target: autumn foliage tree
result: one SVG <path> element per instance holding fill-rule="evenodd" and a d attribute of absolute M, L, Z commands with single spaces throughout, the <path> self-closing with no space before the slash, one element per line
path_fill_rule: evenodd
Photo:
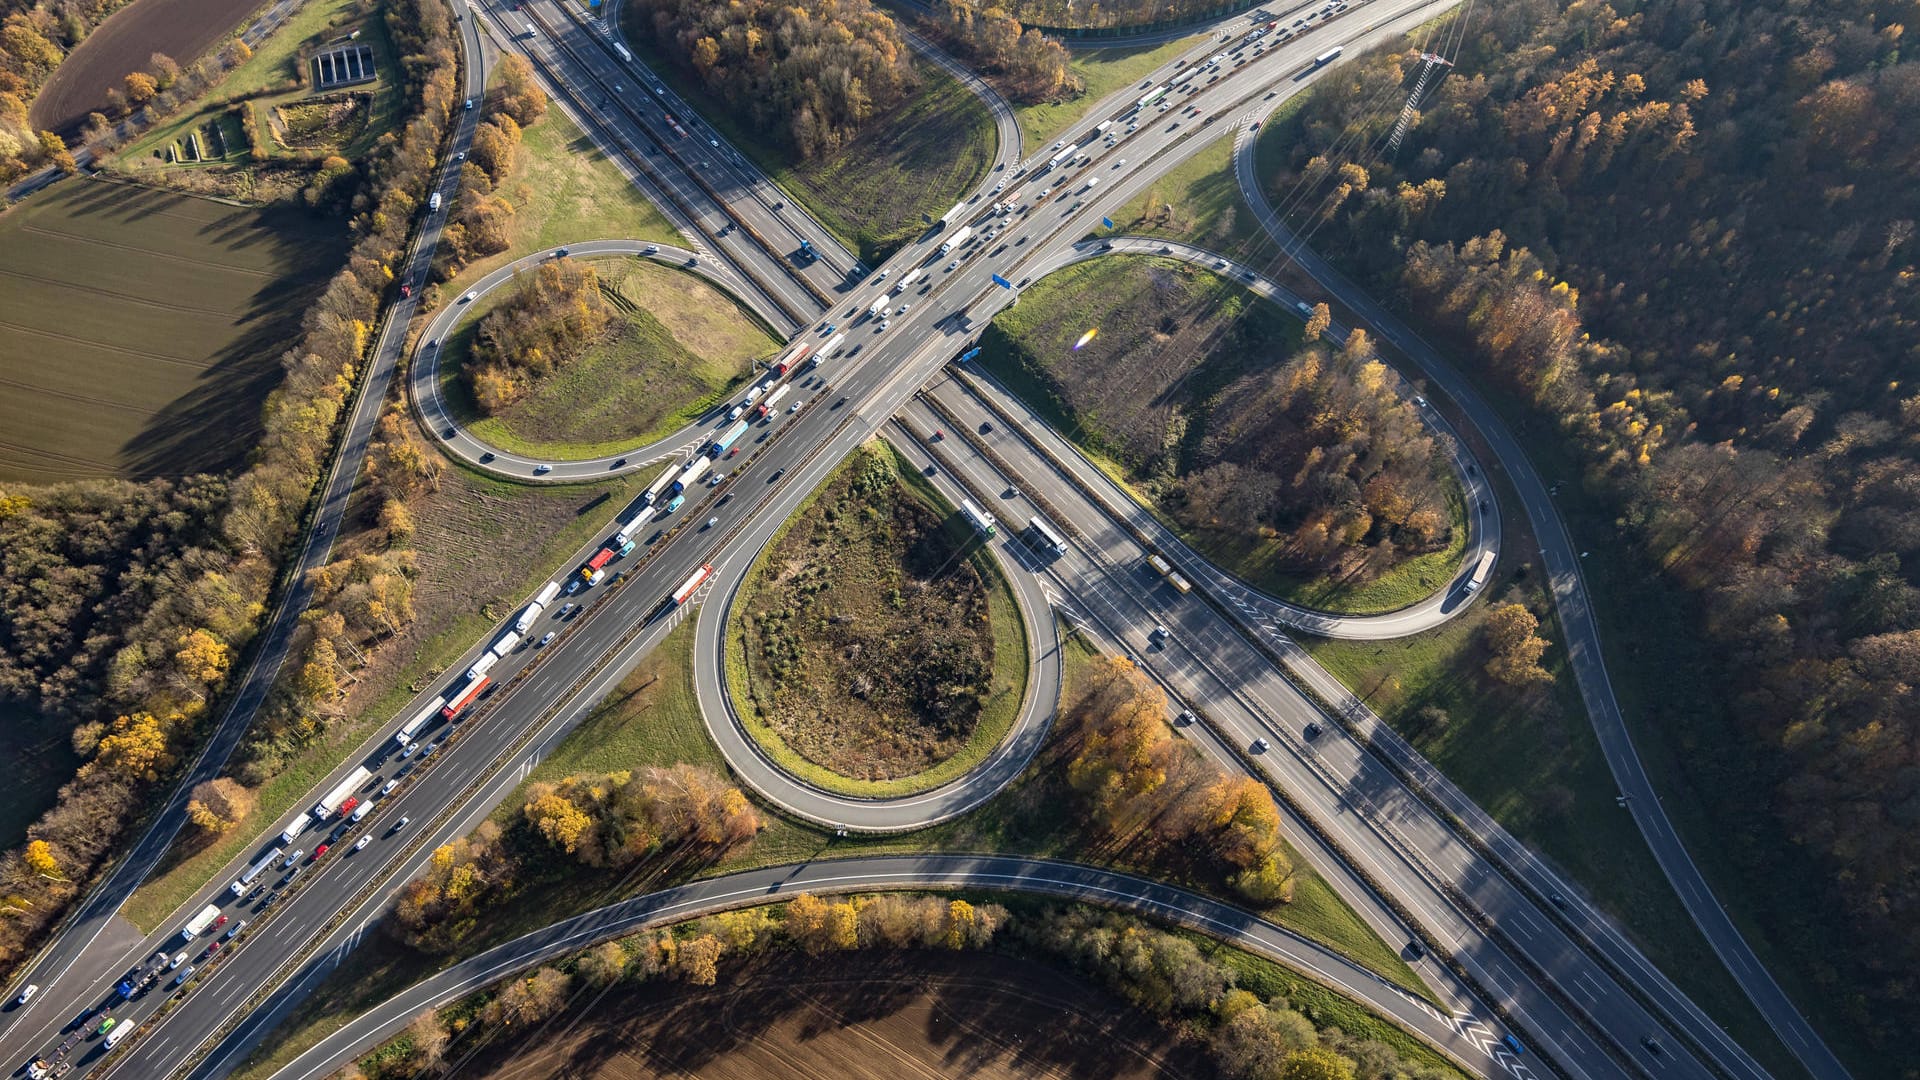
<path fill-rule="evenodd" d="M 471 932 L 490 900 L 512 885 L 518 867 L 502 845 L 498 826 L 486 821 L 469 836 L 436 848 L 422 874 L 402 887 L 392 910 L 401 938 L 410 945 L 431 951 L 445 951 Z"/>
<path fill-rule="evenodd" d="M 1538 663 L 1549 643 L 1537 634 L 1538 620 L 1523 604 L 1505 603 L 1494 606 L 1488 613 L 1482 632 L 1484 643 L 1489 655 L 1484 670 L 1497 682 L 1511 687 L 1551 681 L 1552 676 Z"/>
<path fill-rule="evenodd" d="M 668 768 L 652 767 L 636 772 L 570 776 L 557 783 L 537 783 L 529 787 L 521 813 L 528 826 L 549 845 L 592 866 L 622 866 L 664 849 L 685 848 L 711 858 L 751 839 L 759 827 L 759 819 L 742 793 L 708 770 L 685 764 Z"/>
<path fill-rule="evenodd" d="M 1009 96 L 1024 103 L 1058 101 L 1078 95 L 1085 82 L 1069 68 L 1071 56 L 1063 45 L 1035 28 L 1023 27 L 1017 17 L 999 4 L 980 9 L 965 0 L 941 0 L 930 22 L 956 51 L 976 61 L 992 74 Z"/>
<path fill-rule="evenodd" d="M 919 84 L 910 49 L 893 19 L 866 0 L 809 0 L 803 3 L 774 3 L 769 0 L 638 0 L 632 27 L 685 67 L 743 118 L 746 127 L 779 139 L 803 158 L 823 157 L 838 151 L 874 116 L 906 100 Z"/>
<path fill-rule="evenodd" d="M 186 808 L 189 820 L 206 834 L 219 835 L 229 831 L 252 813 L 257 801 L 253 791 L 232 778 L 222 777 L 195 785 Z"/>
<path fill-rule="evenodd" d="M 477 404 L 487 413 L 499 412 L 524 396 L 534 380 L 560 370 L 600 339 L 616 317 L 612 308 L 600 294 L 598 276 L 590 265 L 572 258 L 544 261 L 510 296 L 481 320 L 463 372 Z"/>
<path fill-rule="evenodd" d="M 1279 838 L 1279 812 L 1270 792 L 1252 777 L 1234 777 L 1171 737 L 1164 694 L 1128 660 L 1115 657 L 1101 661 L 1083 693 L 1066 713 L 1079 749 L 1068 765 L 1068 783 L 1086 798 L 1100 828 L 1113 837 L 1155 838 L 1165 851 L 1208 862 L 1248 898 L 1267 904 L 1291 899 L 1292 864 Z"/>

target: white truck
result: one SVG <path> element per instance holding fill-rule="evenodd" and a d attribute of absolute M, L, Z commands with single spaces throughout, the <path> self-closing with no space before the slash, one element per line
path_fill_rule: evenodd
<path fill-rule="evenodd" d="M 522 640 L 520 632 L 510 630 L 502 635 L 494 644 L 491 650 L 494 655 L 504 659 Z"/>
<path fill-rule="evenodd" d="M 436 697 L 420 710 L 396 732 L 394 738 L 398 749 L 403 749 L 413 741 L 416 736 L 447 705 L 447 698 L 443 695 Z"/>
<path fill-rule="evenodd" d="M 228 887 L 231 894 L 237 898 L 244 896 L 248 887 L 264 873 L 278 859 L 283 856 L 283 848 L 275 847 L 253 864 L 237 879 Z"/>
<path fill-rule="evenodd" d="M 470 668 L 466 674 L 467 681 L 471 682 L 485 675 L 497 661 L 500 658 L 490 651 L 481 656 Z"/>
<path fill-rule="evenodd" d="M 960 221 L 964 214 L 967 203 L 963 201 L 954 205 L 939 221 L 941 228 L 950 227 Z"/>
<path fill-rule="evenodd" d="M 519 634 L 525 634 L 530 628 L 532 624 L 541 614 L 543 607 L 539 602 L 533 602 L 528 605 L 514 622 L 513 631 Z"/>
<path fill-rule="evenodd" d="M 559 596 L 562 587 L 559 582 L 548 581 L 534 599 L 533 603 L 537 604 L 544 608 Z"/>
<path fill-rule="evenodd" d="M 220 917 L 221 911 L 216 905 L 208 904 L 183 927 L 180 935 L 185 943 L 191 943 Z"/>
<path fill-rule="evenodd" d="M 908 288 L 925 274 L 924 267 L 912 269 L 900 278 L 893 290 L 895 295 L 903 294 Z"/>
<path fill-rule="evenodd" d="M 307 815 L 303 813 L 287 826 L 280 836 L 280 844 L 285 845 L 290 844 L 307 830 L 312 821 Z"/>
<path fill-rule="evenodd" d="M 944 242 L 939 250 L 942 256 L 946 256 L 969 239 L 972 234 L 972 227 L 962 227 Z"/>
<path fill-rule="evenodd" d="M 337 811 L 350 811 L 359 801 L 351 796 L 372 778 L 372 772 L 363 766 L 358 767 L 331 790 L 325 798 L 315 805 L 311 813 L 316 822 L 324 822 Z"/>
<path fill-rule="evenodd" d="M 889 306 L 889 299 L 884 294 L 872 303 L 867 310 L 867 314 L 870 319 L 878 319 L 884 316 Z M 946 254 L 947 248 L 942 247 L 942 253 Z"/>

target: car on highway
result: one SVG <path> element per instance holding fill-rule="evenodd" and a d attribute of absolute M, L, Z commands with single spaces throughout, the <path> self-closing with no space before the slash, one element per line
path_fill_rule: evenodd
<path fill-rule="evenodd" d="M 432 756 L 438 750 L 442 743 L 436 742 L 426 747 L 420 759 L 423 761 Z"/>
<path fill-rule="evenodd" d="M 248 924 L 247 920 L 241 920 L 229 929 L 221 938 L 222 941 L 230 941 L 241 933 L 247 928 Z"/>
<path fill-rule="evenodd" d="M 109 1032 L 118 1023 L 118 1019 L 112 1016 L 108 1016 L 102 1020 L 93 1033 L 99 1035 L 103 1035 Z"/>
<path fill-rule="evenodd" d="M 323 856 L 332 846 L 328 843 L 321 843 L 314 851 L 311 860 L 316 861 Z"/>
<path fill-rule="evenodd" d="M 417 741 L 409 743 L 403 750 L 400 755 L 400 760 L 406 760 L 410 758 L 420 750 L 420 744 Z"/>
<path fill-rule="evenodd" d="M 176 988 L 181 986 L 192 977 L 196 970 L 193 966 L 188 966 L 179 972 L 172 981 L 170 985 Z"/>
<path fill-rule="evenodd" d="M 1156 643 L 1161 643 L 1167 641 L 1170 637 L 1170 631 L 1163 625 L 1156 625 L 1150 635 L 1150 640 Z"/>
<path fill-rule="evenodd" d="M 215 920 L 210 929 L 218 929 L 229 921 L 229 916 L 222 914 Z"/>
<path fill-rule="evenodd" d="M 1183 727 L 1192 724 L 1196 718 L 1194 713 L 1190 710 L 1183 710 L 1175 717 L 1174 724 L 1177 727 Z"/>
<path fill-rule="evenodd" d="M 1305 737 L 1310 740 L 1318 738 L 1324 732 L 1322 726 L 1317 722 L 1309 721 L 1304 728 Z"/>
<path fill-rule="evenodd" d="M 550 644 L 557 637 L 557 632 L 553 631 L 549 631 L 539 640 L 536 647 L 543 648 Z"/>
<path fill-rule="evenodd" d="M 379 793 L 379 797 L 384 797 L 391 794 L 400 784 L 399 779 L 393 779 L 387 781 L 382 787 Z"/>
<path fill-rule="evenodd" d="M 1523 1046 L 1517 1038 L 1511 1034 L 1504 1036 L 1503 1041 L 1510 1050 L 1516 1055 L 1524 1055 L 1525 1051 Z"/>
<path fill-rule="evenodd" d="M 365 848 L 372 841 L 373 837 L 370 833 L 357 841 L 352 849 L 353 852 L 357 852 Z"/>
<path fill-rule="evenodd" d="M 296 866 L 291 869 L 278 881 L 278 888 L 285 888 L 295 882 L 305 868 L 304 866 Z"/>
<path fill-rule="evenodd" d="M 474 106 L 474 100 L 470 98 L 465 99 L 463 108 L 468 111 L 472 110 Z"/>
<path fill-rule="evenodd" d="M 1270 745 L 1266 739 L 1262 738 L 1255 738 L 1251 744 L 1250 750 L 1256 754 L 1264 754 L 1270 749 Z"/>
<path fill-rule="evenodd" d="M 168 962 L 167 967 L 170 970 L 176 969 L 185 963 L 188 957 L 188 953 L 183 950 L 174 955 Z"/>
<path fill-rule="evenodd" d="M 549 464 L 541 464 L 536 466 L 533 470 L 533 475 L 543 475 L 552 471 L 552 466 Z"/>
<path fill-rule="evenodd" d="M 1661 1056 L 1665 1053 L 1663 1046 L 1658 1039 L 1652 1036 L 1643 1036 L 1640 1041 L 1642 1046 L 1654 1056 Z"/>
<path fill-rule="evenodd" d="M 28 1004 L 39 991 L 39 986 L 36 984 L 28 984 L 15 999 L 14 1004 L 17 1006 Z"/>
<path fill-rule="evenodd" d="M 305 854 L 304 849 L 295 849 L 283 859 L 281 865 L 284 870 L 295 865 Z"/>
<path fill-rule="evenodd" d="M 388 831 L 388 836 L 400 832 L 410 821 L 410 817 L 403 816 L 394 823 Z"/>
<path fill-rule="evenodd" d="M 212 958 L 222 947 L 224 942 L 217 940 L 208 945 L 199 958 L 199 962 L 203 963 Z"/>

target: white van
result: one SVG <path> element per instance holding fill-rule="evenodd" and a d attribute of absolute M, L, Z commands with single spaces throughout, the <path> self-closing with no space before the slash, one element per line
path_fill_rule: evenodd
<path fill-rule="evenodd" d="M 113 1049 L 123 1037 L 133 1030 L 135 1023 L 123 1021 L 110 1030 L 105 1039 L 104 1045 L 107 1050 Z"/>

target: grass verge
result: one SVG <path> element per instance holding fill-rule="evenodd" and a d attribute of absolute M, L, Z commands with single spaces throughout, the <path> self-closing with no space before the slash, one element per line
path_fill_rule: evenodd
<path fill-rule="evenodd" d="M 639 258 L 616 257 L 590 259 L 619 318 L 605 337 L 561 369 L 536 381 L 527 396 L 501 413 L 480 417 L 460 372 L 470 352 L 481 317 L 511 295 L 513 286 L 504 286 L 479 303 L 448 333 L 437 356 L 442 393 L 453 415 L 477 437 L 498 448 L 538 458 L 574 460 L 612 455 L 666 436 L 702 418 L 750 377 L 752 359 L 770 355 L 779 345 L 750 313 L 722 291 L 696 275 Z"/>
<path fill-rule="evenodd" d="M 880 780 L 850 778 L 805 758 L 775 731 L 754 704 L 754 665 L 748 664 L 745 634 L 740 630 L 742 613 L 752 606 L 756 585 L 764 580 L 767 563 L 793 526 L 817 510 L 817 501 L 863 460 L 863 455 L 854 455 L 828 478 L 776 533 L 750 569 L 726 634 L 726 684 L 745 729 L 778 766 L 808 783 L 824 789 L 863 798 L 894 798 L 931 790 L 963 776 L 991 754 L 1010 733 L 1027 695 L 1031 648 L 1012 588 L 996 561 L 934 487 L 887 445 L 881 456 L 910 497 L 942 520 L 941 530 L 951 551 L 962 552 L 986 584 L 988 616 L 994 649 L 990 693 L 964 743 L 947 758 L 914 775 Z"/>

